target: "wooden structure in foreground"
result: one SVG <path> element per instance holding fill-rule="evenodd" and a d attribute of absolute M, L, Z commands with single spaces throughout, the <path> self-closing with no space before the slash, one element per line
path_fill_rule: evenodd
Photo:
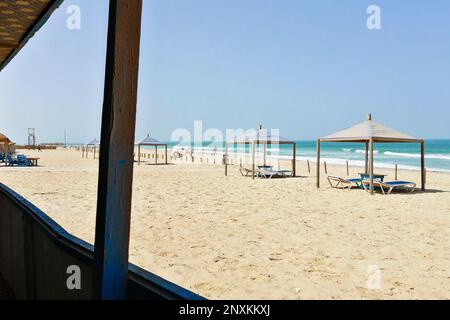
<path fill-rule="evenodd" d="M 293 158 L 292 163 L 292 174 L 294 178 L 296 175 L 296 143 L 292 141 L 277 135 L 273 135 L 265 129 L 261 127 L 257 131 L 251 132 L 249 134 L 238 137 L 226 142 L 225 155 L 225 176 L 229 175 L 228 174 L 228 151 L 230 145 L 235 145 L 239 144 L 250 145 L 252 146 L 252 178 L 255 179 L 256 169 L 256 150 L 258 145 L 263 145 L 263 160 L 264 166 L 266 165 L 267 155 L 267 145 L 291 145 L 292 147 Z"/>
<path fill-rule="evenodd" d="M 168 164 L 168 145 L 150 137 L 150 135 L 146 135 L 148 136 L 140 142 L 139 141 L 138 148 L 138 163 L 140 166 L 141 160 L 141 146 L 151 146 L 155 147 L 155 163 L 157 166 L 158 162 L 158 147 L 164 147 L 165 149 L 165 164 Z"/>
<path fill-rule="evenodd" d="M 373 186 L 374 180 L 374 144 L 379 143 L 419 143 L 421 148 L 421 187 L 422 191 L 425 191 L 425 169 L 425 141 L 422 139 L 418 139 L 403 133 L 396 131 L 381 124 L 374 122 L 370 113 L 366 122 L 365 121 L 326 137 L 317 140 L 317 163 L 316 182 L 317 188 L 320 188 L 320 167 L 321 143 L 326 142 L 340 142 L 365 143 L 365 173 L 370 175 L 370 186 L 371 194 L 374 194 L 374 190 Z"/>
<path fill-rule="evenodd" d="M 142 0 L 110 0 L 107 53 L 101 135 L 96 224 L 95 247 L 69 234 L 41 211 L 10 189 L 0 184 L 0 273 L 17 299 L 204 299 L 195 294 L 133 265 L 128 263 L 133 169 L 133 157 L 138 77 Z M 3 31 L 0 37 L 0 71 L 4 68 L 58 7 L 63 0 L 42 0 L 38 1 L 6 1 L 0 11 L 0 26 Z M 67 266 L 79 266 L 82 277 L 82 287 L 78 290 L 71 290 L 67 285 Z M 10 24 L 12 19 L 21 28 L 16 28 Z M 3 13 L 8 11 L 8 19 L 4 19 Z"/>

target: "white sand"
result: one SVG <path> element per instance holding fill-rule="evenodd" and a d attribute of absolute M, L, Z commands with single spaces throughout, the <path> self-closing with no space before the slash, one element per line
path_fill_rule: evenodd
<path fill-rule="evenodd" d="M 385 197 L 380 194 L 372 196 L 361 190 L 344 191 L 331 189 L 323 178 L 321 190 L 315 189 L 315 176 L 307 174 L 306 164 L 299 163 L 298 173 L 304 177 L 286 179 L 254 180 L 240 176 L 235 166 L 230 167 L 230 177 L 224 177 L 223 166 L 181 164 L 164 166 L 142 165 L 135 168 L 130 254 L 130 261 L 174 282 L 209 298 L 266 299 L 367 299 L 450 298 L 450 175 L 443 173 L 428 173 L 428 192 L 409 194 L 401 191 Z M 94 236 L 98 161 L 91 159 L 83 160 L 77 151 L 26 152 L 42 158 L 38 168 L 12 168 L 0 167 L 0 181 L 26 197 L 71 233 L 92 243 Z M 377 266 L 381 271 L 381 289 L 367 289 L 369 275 L 366 270 L 371 266 Z M 400 171 L 400 179 L 420 181 L 419 172 Z M 329 166 L 329 172 L 345 176 L 345 168 Z M 393 179 L 393 172 L 386 170 L 375 171 L 389 174 L 388 179 Z M 361 168 L 351 168 L 351 175 L 355 175 Z"/>

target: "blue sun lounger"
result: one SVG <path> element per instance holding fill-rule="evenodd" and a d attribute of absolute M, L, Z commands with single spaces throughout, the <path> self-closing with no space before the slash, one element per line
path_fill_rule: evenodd
<path fill-rule="evenodd" d="M 396 188 L 406 188 L 410 193 L 414 192 L 416 187 L 416 183 L 412 182 L 403 181 L 399 181 L 385 182 L 379 180 L 375 180 L 374 183 L 374 187 L 378 186 L 381 190 L 383 194 L 384 195 L 388 195 Z M 364 180 L 363 182 L 363 186 L 366 191 L 370 191 L 370 180 Z"/>

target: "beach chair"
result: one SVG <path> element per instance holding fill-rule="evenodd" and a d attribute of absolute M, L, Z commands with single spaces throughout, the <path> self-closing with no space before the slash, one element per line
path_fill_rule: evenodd
<path fill-rule="evenodd" d="M 341 189 L 351 189 L 354 185 L 359 188 L 361 183 L 362 183 L 362 179 L 357 178 L 349 179 L 345 179 L 338 176 L 331 175 L 327 175 L 327 179 L 329 183 L 332 188 Z"/>
<path fill-rule="evenodd" d="M 26 156 L 22 154 L 18 155 L 17 154 L 17 159 L 16 163 L 17 165 L 22 167 L 25 166 L 32 166 L 32 162 L 29 160 L 28 160 Z"/>
<path fill-rule="evenodd" d="M 240 166 L 239 171 L 240 172 L 242 176 L 252 176 L 252 170 L 244 167 L 242 166 Z"/>
<path fill-rule="evenodd" d="M 12 166 L 17 165 L 17 160 L 12 158 L 12 156 L 13 155 L 9 154 L 7 156 L 7 166 Z"/>
<path fill-rule="evenodd" d="M 258 169 L 256 170 L 257 174 L 257 176 L 264 178 L 268 178 L 270 179 L 274 177 L 284 177 L 293 176 L 292 171 L 288 170 L 277 170 L 272 167 L 274 166 L 258 166 Z"/>
<path fill-rule="evenodd" d="M 6 160 L 5 155 L 6 154 L 2 153 L 0 155 L 0 162 L 2 162 L 6 164 Z"/>
<path fill-rule="evenodd" d="M 406 188 L 410 193 L 414 192 L 417 185 L 414 182 L 400 181 L 384 182 L 380 180 L 375 180 L 373 184 L 374 184 L 374 187 L 378 186 L 381 190 L 384 196 L 385 195 L 389 195 L 396 188 Z M 364 180 L 362 183 L 364 188 L 366 191 L 370 191 L 370 180 Z"/>

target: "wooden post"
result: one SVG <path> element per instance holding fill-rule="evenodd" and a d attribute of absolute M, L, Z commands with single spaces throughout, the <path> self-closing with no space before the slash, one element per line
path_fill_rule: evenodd
<path fill-rule="evenodd" d="M 346 163 L 347 177 L 349 176 L 349 162 L 347 159 Z"/>
<path fill-rule="evenodd" d="M 94 157 L 93 157 L 95 161 L 96 157 L 96 148 L 94 145 L 93 150 Z"/>
<path fill-rule="evenodd" d="M 368 174 L 369 169 L 368 165 L 369 167 L 369 143 L 367 142 L 365 142 L 365 174 Z"/>
<path fill-rule="evenodd" d="M 324 170 L 325 174 L 328 174 L 327 168 L 327 164 L 325 160 L 324 163 Z"/>
<path fill-rule="evenodd" d="M 165 145 L 165 163 L 167 166 L 168 162 L 168 145 Z"/>
<path fill-rule="evenodd" d="M 133 170 L 133 158 L 138 79 L 142 0 L 110 0 L 105 82 L 102 121 L 97 206 L 94 260 L 93 295 L 95 299 L 126 299 L 127 293 L 129 244 Z"/>
<path fill-rule="evenodd" d="M 398 181 L 398 166 L 399 165 L 395 164 L 395 181 Z"/>
<path fill-rule="evenodd" d="M 139 143 L 138 148 L 138 165 L 140 165 L 141 161 L 141 146 Z"/>
<path fill-rule="evenodd" d="M 155 163 L 157 166 L 158 162 L 158 147 L 156 144 L 155 149 Z"/>
<path fill-rule="evenodd" d="M 256 148 L 256 144 L 254 141 L 252 144 L 252 179 L 255 179 L 255 160 Z"/>
<path fill-rule="evenodd" d="M 223 161 L 225 162 L 225 176 L 229 175 L 228 174 L 228 162 L 227 164 L 228 160 L 227 162 L 228 148 L 228 143 L 226 143 L 225 148 L 225 152 Z"/>
<path fill-rule="evenodd" d="M 296 177 L 296 143 L 293 143 L 293 177 Z"/>
<path fill-rule="evenodd" d="M 310 175 L 311 171 L 310 162 L 308 159 L 307 161 L 308 172 Z"/>
<path fill-rule="evenodd" d="M 421 187 L 422 191 L 425 191 L 426 189 L 426 176 L 425 157 L 425 141 L 422 140 L 420 144 L 421 144 Z"/>
<path fill-rule="evenodd" d="M 265 167 L 267 164 L 267 143 L 264 143 L 263 146 L 263 163 Z"/>
<path fill-rule="evenodd" d="M 370 139 L 370 192 L 373 196 L 374 192 L 374 144 L 373 139 Z"/>
<path fill-rule="evenodd" d="M 321 141 L 319 140 L 317 140 L 317 155 L 316 172 L 316 184 L 317 188 L 320 188 L 320 159 L 321 145 Z"/>

